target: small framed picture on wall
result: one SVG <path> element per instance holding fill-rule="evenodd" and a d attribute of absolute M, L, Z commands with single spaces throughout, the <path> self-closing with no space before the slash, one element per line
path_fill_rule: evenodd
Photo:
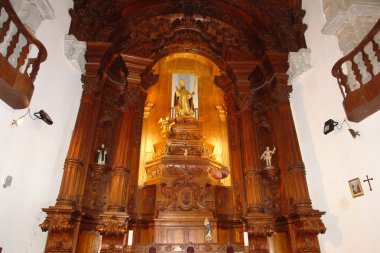
<path fill-rule="evenodd" d="M 364 195 L 364 192 L 360 182 L 360 179 L 358 178 L 356 178 L 348 181 L 351 192 L 353 198 L 358 197 Z"/>

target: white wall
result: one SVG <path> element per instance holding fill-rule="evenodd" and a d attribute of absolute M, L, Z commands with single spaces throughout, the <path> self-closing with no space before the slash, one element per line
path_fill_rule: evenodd
<path fill-rule="evenodd" d="M 323 126 L 325 121 L 331 118 L 341 123 L 345 117 L 340 91 L 336 80 L 331 76 L 331 70 L 336 61 L 342 57 L 336 37 L 321 34 L 321 30 L 326 21 L 322 11 L 322 1 L 310 0 L 303 0 L 303 7 L 307 12 L 304 22 L 309 26 L 305 34 L 308 47 L 312 50 L 311 60 L 312 68 L 300 77 L 293 86 L 294 90 L 291 96 L 291 102 L 302 153 L 306 168 L 308 184 L 314 208 L 326 211 L 323 220 L 327 228 L 326 234 L 319 236 L 322 252 L 327 253 L 357 252 L 374 253 L 379 252 L 377 244 L 380 237 L 380 221 L 379 217 L 380 209 L 379 195 L 380 191 L 380 174 L 379 165 L 380 135 L 379 131 L 380 111 L 359 123 L 350 123 L 352 128 L 359 131 L 361 136 L 355 139 L 352 138 L 346 125 L 340 130 L 336 130 L 327 135 L 323 135 Z M 368 184 L 361 182 L 365 193 L 363 197 L 352 198 L 348 185 L 348 181 L 357 177 L 364 181 L 366 175 L 375 179 L 372 183 L 373 191 L 369 191 Z"/>
<path fill-rule="evenodd" d="M 48 52 L 47 61 L 42 64 L 35 83 L 35 90 L 30 106 L 32 113 L 41 109 L 46 110 L 55 123 L 49 126 L 40 120 L 33 121 L 29 117 L 25 120 L 24 124 L 17 128 L 10 125 L 11 120 L 21 115 L 27 110 L 13 110 L 0 100 L 0 203 L 0 245 L 5 253 L 39 253 L 43 251 L 47 234 L 40 231 L 39 224 L 45 219 L 45 214 L 41 211 L 41 207 L 47 207 L 54 204 L 58 193 L 62 174 L 64 160 L 67 152 L 79 105 L 81 92 L 80 73 L 74 69 L 64 55 L 63 40 L 68 31 L 70 20 L 68 10 L 73 4 L 71 0 L 60 0 L 58 1 L 50 1 L 55 13 L 55 20 L 45 20 L 37 31 L 36 36 L 45 46 Z M 2 188 L 3 180 L 8 174 L 13 177 L 12 185 L 7 188 Z"/>

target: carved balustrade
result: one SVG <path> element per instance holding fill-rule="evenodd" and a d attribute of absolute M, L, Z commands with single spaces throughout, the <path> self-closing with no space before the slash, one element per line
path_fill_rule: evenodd
<path fill-rule="evenodd" d="M 380 19 L 370 32 L 356 48 L 347 55 L 337 61 L 332 70 L 332 75 L 336 77 L 344 100 L 343 103 L 348 119 L 357 123 L 380 109 L 380 41 Z"/>
<path fill-rule="evenodd" d="M 34 81 L 40 68 L 40 64 L 46 60 L 47 56 L 47 52 L 43 44 L 34 37 L 27 29 L 17 15 L 9 1 L 10 0 L 0 1 L 0 44 L 1 48 L 0 61 L 0 98 L 13 108 L 18 109 L 29 107 L 28 106 L 34 90 Z M 35 58 L 28 58 L 30 50 L 34 47 L 37 49 L 37 54 Z"/>

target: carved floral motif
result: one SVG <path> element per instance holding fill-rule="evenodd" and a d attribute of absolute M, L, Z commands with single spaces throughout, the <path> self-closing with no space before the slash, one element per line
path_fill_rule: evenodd
<path fill-rule="evenodd" d="M 101 226 L 100 224 L 97 230 L 101 235 L 106 236 L 122 236 L 126 234 L 127 230 L 127 222 L 120 222 L 118 218 L 114 215 L 108 219 L 108 220 L 104 218 L 102 220 Z"/>
<path fill-rule="evenodd" d="M 65 232 L 69 232 L 73 230 L 75 226 L 73 221 L 72 221 L 71 217 L 66 215 L 57 213 L 51 216 L 48 216 L 40 226 L 42 231 L 45 232 L 47 231 L 52 232 L 61 233 Z"/>
<path fill-rule="evenodd" d="M 235 202 L 235 208 L 238 214 L 243 212 L 243 206 L 240 191 L 241 193 L 240 185 L 238 181 L 235 181 L 234 184 Z"/>
<path fill-rule="evenodd" d="M 272 222 L 263 221 L 257 220 L 259 221 L 255 221 L 252 225 L 249 226 L 249 230 L 248 232 L 255 237 L 267 237 L 272 235 L 274 231 L 274 223 Z"/>
<path fill-rule="evenodd" d="M 306 219 L 308 220 L 301 221 L 299 225 L 298 223 L 296 226 L 296 229 L 297 233 L 302 234 L 312 235 L 316 235 L 320 233 L 325 233 L 326 229 L 325 225 L 323 223 L 320 219 Z"/>
<path fill-rule="evenodd" d="M 109 169 L 108 167 L 101 165 L 94 164 L 91 169 L 88 180 L 89 183 L 86 185 L 85 196 L 83 200 L 84 205 L 89 208 L 94 209 L 103 209 L 106 204 L 106 193 L 105 189 L 106 187 L 106 183 L 109 178 L 109 173 L 107 173 Z"/>

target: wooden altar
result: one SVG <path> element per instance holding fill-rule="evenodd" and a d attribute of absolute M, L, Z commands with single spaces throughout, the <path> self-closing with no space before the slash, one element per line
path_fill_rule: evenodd
<path fill-rule="evenodd" d="M 289 99 L 292 87 L 288 85 L 288 53 L 306 46 L 303 35 L 306 28 L 301 21 L 304 15 L 300 1 L 240 1 L 238 5 L 231 1 L 142 1 L 85 1 L 76 1 L 70 13 L 72 17 L 70 32 L 80 40 L 87 41 L 86 72 L 82 77 L 83 91 L 79 112 L 65 163 L 61 185 L 56 204 L 42 210 L 48 215 L 40 228 L 48 233 L 45 252 L 98 252 L 99 247 L 101 253 L 146 252 L 154 245 L 157 252 L 185 252 L 188 245 L 194 244 L 194 252 L 226 252 L 226 245 L 235 245 L 237 251 L 243 251 L 243 231 L 249 233 L 249 245 L 244 250 L 257 253 L 269 253 L 268 237 L 273 239 L 276 253 L 320 252 L 318 235 L 326 230 L 321 218 L 323 212 L 313 209 L 308 191 L 303 162 L 294 125 Z M 224 165 L 230 168 L 230 185 L 224 185 L 210 177 L 210 171 L 221 170 L 224 163 L 213 160 L 211 139 L 203 139 L 200 123 L 192 118 L 177 118 L 168 138 L 154 142 L 155 154 L 145 162 L 148 177 L 143 186 L 138 183 L 142 147 L 141 142 L 149 128 L 158 128 L 154 110 L 164 112 L 159 117 L 170 115 L 170 89 L 162 89 L 161 83 L 168 82 L 168 75 L 160 66 L 162 61 L 179 53 L 182 60 L 192 57 L 190 66 L 200 62 L 205 66 L 209 66 L 208 77 L 203 79 L 202 92 L 199 115 L 203 115 L 202 127 L 215 135 L 226 135 L 229 163 Z M 267 167 L 259 158 L 266 147 L 277 147 L 271 167 Z M 109 159 L 105 164 L 97 164 L 95 155 L 102 143 L 106 147 Z M 211 224 L 212 241 L 205 241 L 204 221 L 207 216 Z M 214 99 L 213 87 L 219 88 L 222 99 Z M 133 244 L 127 245 L 129 230 L 133 230 Z M 223 128 L 215 128 L 216 119 Z M 157 104 L 150 101 L 154 94 Z"/>
<path fill-rule="evenodd" d="M 221 170 L 223 166 L 212 157 L 213 146 L 205 141 L 199 122 L 191 116 L 180 116 L 175 119 L 174 124 L 163 139 L 155 145 L 155 155 L 153 160 L 147 162 L 146 166 L 147 174 L 147 180 L 144 187 L 139 191 L 141 211 L 141 215 L 145 220 L 144 225 L 136 224 L 135 231 L 148 234 L 151 227 L 154 231 L 154 238 L 152 243 L 164 245 L 183 244 L 190 242 L 197 244 L 208 243 L 209 247 L 214 243 L 222 245 L 229 243 L 232 238 L 236 238 L 238 243 L 242 245 L 242 225 L 235 221 L 235 226 L 225 227 L 231 223 L 232 207 L 217 205 L 219 195 L 223 194 L 226 203 L 231 203 L 232 199 L 231 188 L 220 185 L 220 178 L 216 178 L 211 174 L 211 170 Z M 204 221 L 206 217 L 210 220 L 213 236 L 208 241 L 205 234 Z M 137 236 L 142 241 L 134 240 L 140 247 L 143 242 L 143 236 Z M 223 235 L 220 233 L 223 227 Z"/>

